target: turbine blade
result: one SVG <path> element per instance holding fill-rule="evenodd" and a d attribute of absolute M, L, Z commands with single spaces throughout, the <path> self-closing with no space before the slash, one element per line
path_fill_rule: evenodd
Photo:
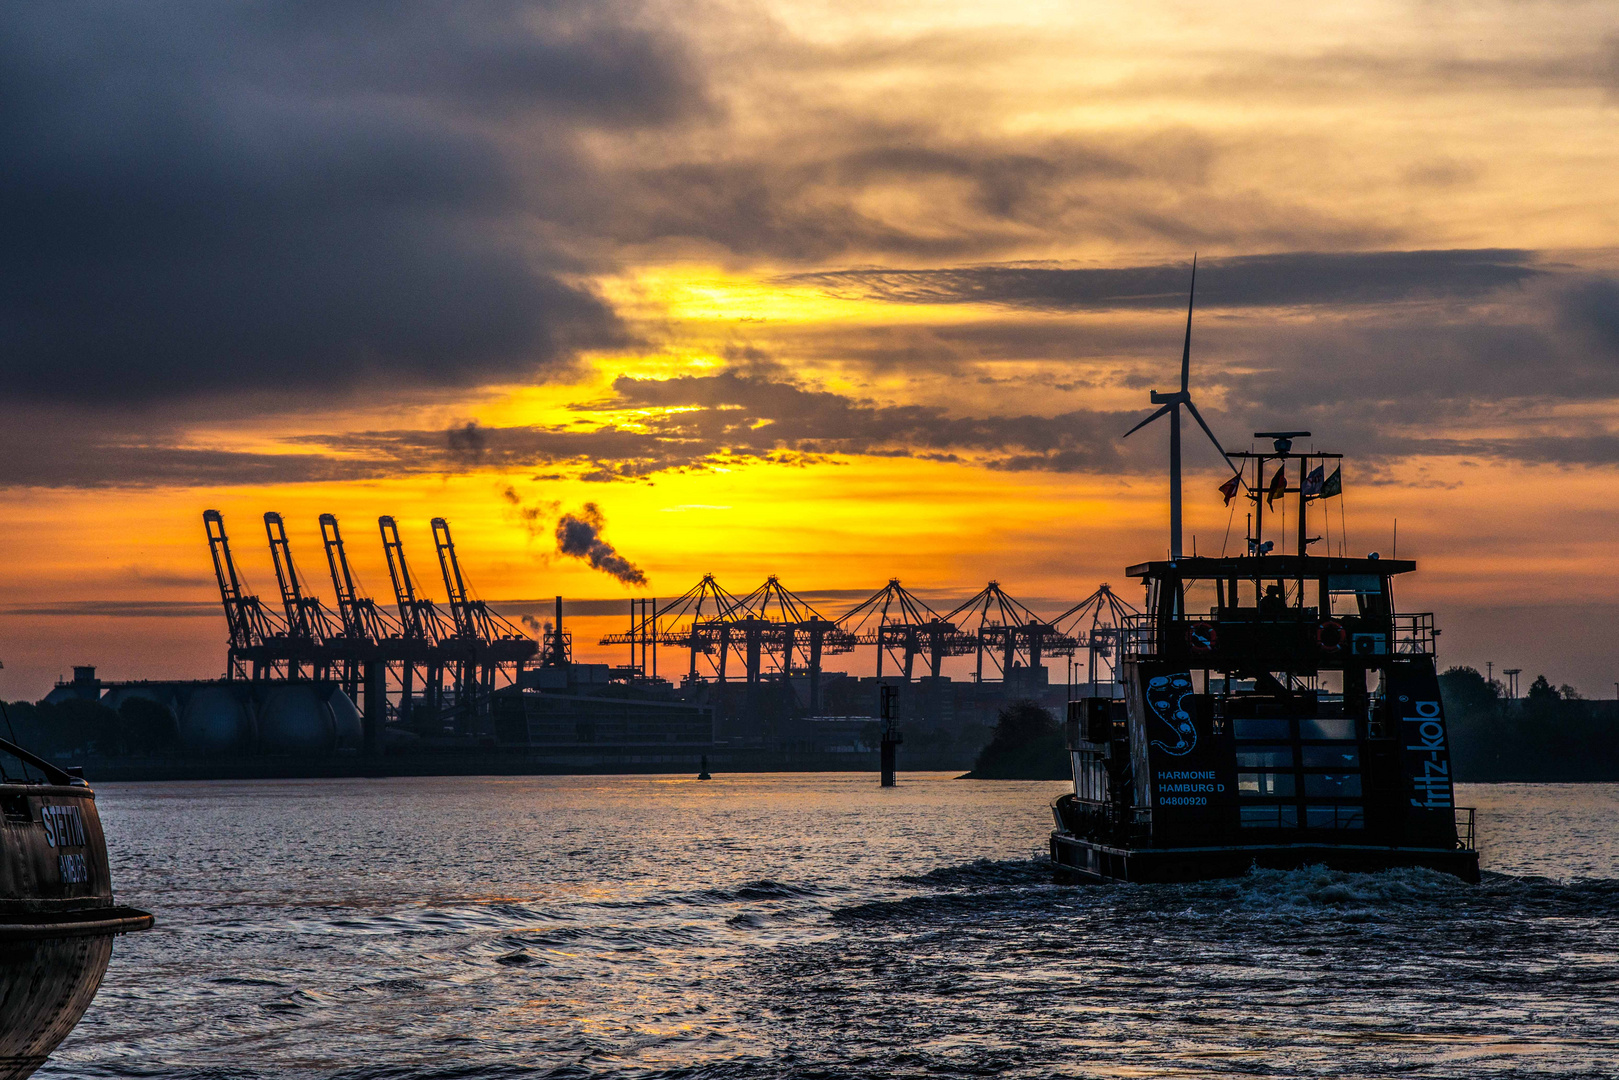
<path fill-rule="evenodd" d="M 1238 475 L 1241 475 L 1240 470 L 1233 464 L 1217 438 L 1201 416 L 1193 402 L 1189 398 L 1185 403 L 1193 417 L 1222 456 Z"/>
<path fill-rule="evenodd" d="M 1125 438 L 1149 424 L 1160 417 L 1170 412 L 1175 403 L 1171 403 L 1165 405 L 1125 433 Z"/>
<path fill-rule="evenodd" d="M 1188 314 L 1183 353 L 1180 390 L 1184 393 L 1189 390 L 1189 356 L 1193 306 L 1195 295 L 1196 253 L 1194 253 L 1191 281 L 1189 290 Z"/>

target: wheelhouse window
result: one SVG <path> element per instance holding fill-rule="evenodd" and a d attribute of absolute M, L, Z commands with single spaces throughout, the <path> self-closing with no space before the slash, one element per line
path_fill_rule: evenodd
<path fill-rule="evenodd" d="M 1359 798 L 1362 793 L 1361 775 L 1357 773 L 1345 773 L 1325 774 L 1309 773 L 1304 775 L 1304 789 L 1306 796 L 1337 798 Z"/>
<path fill-rule="evenodd" d="M 1351 741 L 1356 738 L 1355 720 L 1351 717 L 1317 717 L 1300 719 L 1300 738 L 1304 740 L 1318 740 Z"/>
<path fill-rule="evenodd" d="M 1233 721 L 1234 738 L 1241 740 L 1265 740 L 1278 741 L 1292 739 L 1291 721 L 1285 718 L 1266 717 L 1268 718 L 1238 718 Z"/>
<path fill-rule="evenodd" d="M 1240 825 L 1244 828 L 1297 828 L 1298 824 L 1297 806 L 1289 804 L 1245 806 L 1240 808 Z"/>
<path fill-rule="evenodd" d="M 1250 797 L 1290 797 L 1296 794 L 1295 775 L 1291 772 L 1242 772 L 1237 775 L 1239 796 Z"/>
<path fill-rule="evenodd" d="M 1238 769 L 1292 769 L 1295 765 L 1293 746 L 1252 746 L 1239 748 L 1236 753 Z"/>
<path fill-rule="evenodd" d="M 1364 811 L 1360 805 L 1338 805 L 1312 805 L 1306 807 L 1306 827 L 1313 829 L 1364 829 Z"/>
<path fill-rule="evenodd" d="M 1358 746 L 1353 745 L 1317 745 L 1302 747 L 1303 765 L 1307 768 L 1336 769 L 1358 769 L 1360 765 Z"/>

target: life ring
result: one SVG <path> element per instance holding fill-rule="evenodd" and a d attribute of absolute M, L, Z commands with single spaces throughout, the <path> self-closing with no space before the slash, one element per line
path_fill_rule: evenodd
<path fill-rule="evenodd" d="M 1348 636 L 1343 626 L 1334 620 L 1326 620 L 1319 624 L 1316 633 L 1318 645 L 1323 652 L 1337 652 L 1342 650 L 1348 640 Z"/>
<path fill-rule="evenodd" d="M 1193 653 L 1206 653 L 1214 651 L 1217 641 L 1217 630 L 1214 624 L 1207 622 L 1191 622 L 1186 629 L 1186 637 L 1188 646 Z"/>

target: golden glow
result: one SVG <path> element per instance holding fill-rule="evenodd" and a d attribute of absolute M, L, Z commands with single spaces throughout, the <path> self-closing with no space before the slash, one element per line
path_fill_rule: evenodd
<path fill-rule="evenodd" d="M 1054 182 L 1046 202 L 986 210 L 984 193 L 958 177 L 850 184 L 846 213 L 908 238 L 904 255 L 833 244 L 816 258 L 748 257 L 649 241 L 592 285 L 635 328 L 639 344 L 513 383 L 362 398 L 300 413 L 189 424 L 186 448 L 357 459 L 361 451 L 307 441 L 390 431 L 445 431 L 453 427 L 645 430 L 681 408 L 578 409 L 612 400 L 614 381 L 764 371 L 774 380 L 883 405 L 926 405 L 955 418 L 1142 409 L 1148 386 L 1169 387 L 1181 324 L 1170 311 L 1057 314 L 971 304 L 885 303 L 790 278 L 816 269 L 938 267 L 1020 259 L 1093 267 L 1272 251 L 1489 247 L 1563 249 L 1567 262 L 1606 266 L 1619 236 L 1613 82 L 1585 75 L 1614 28 L 1609 5 L 1573 4 L 1551 12 L 1508 5 L 1291 4 L 845 3 L 770 4 L 767 15 L 781 52 L 714 89 L 725 109 L 717 146 L 830 171 L 872 145 L 911 149 L 905 131 L 938 133 L 937 146 L 1010 154 L 1059 144 L 1096 160 L 1094 176 Z M 324 511 L 342 519 L 354 564 L 374 596 L 387 592 L 374 519 L 394 514 L 428 593 L 441 596 L 425 522 L 447 516 L 475 587 L 488 599 L 630 596 L 620 584 L 555 551 L 548 523 L 535 536 L 502 493 L 511 487 L 526 505 L 601 506 L 608 539 L 649 574 L 656 596 L 676 596 L 708 571 L 739 593 L 773 572 L 795 590 L 877 588 L 892 575 L 917 588 L 971 592 L 994 576 L 1015 595 L 1075 600 L 1165 547 L 1162 477 L 994 471 L 965 449 L 957 462 L 858 454 L 792 464 L 718 453 L 694 467 L 616 483 L 591 482 L 583 459 L 509 468 L 494 458 L 354 483 L 6 491 L 5 694 L 36 697 L 71 662 L 98 662 L 109 677 L 212 674 L 222 665 L 224 622 L 218 615 L 38 614 L 83 601 L 209 604 L 215 596 L 199 514 L 222 509 L 246 575 L 262 596 L 273 592 L 260 515 L 280 510 L 313 591 L 330 595 L 314 521 Z M 1401 552 L 1423 562 L 1403 601 L 1460 609 L 1499 603 L 1619 603 L 1610 547 L 1615 525 L 1613 470 L 1510 464 L 1487 458 L 1431 457 L 1383 464 L 1376 480 L 1346 472 L 1350 551 L 1390 550 L 1397 517 Z M 1220 477 L 1204 471 L 1188 479 L 1187 548 L 1234 550 L 1244 531 L 1213 491 Z M 1448 436 L 1523 435 L 1561 419 L 1615 432 L 1614 402 L 1603 400 L 1469 421 Z M 1211 311 L 1200 318 L 1200 345 L 1261 338 L 1267 325 L 1328 325 L 1334 311 Z M 994 323 L 1071 336 L 1072 357 L 1049 345 L 982 356 L 958 336 Z M 1136 435 L 1162 457 L 1163 427 Z M 597 655 L 589 631 L 575 634 L 581 656 Z M 716 29 L 715 63 L 735 61 Z M 1357 455 L 1328 430 L 1319 443 Z M 1204 405 L 1243 412 L 1211 391 Z"/>

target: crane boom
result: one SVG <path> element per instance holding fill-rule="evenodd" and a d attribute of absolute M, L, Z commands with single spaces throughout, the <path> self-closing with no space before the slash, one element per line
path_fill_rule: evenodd
<path fill-rule="evenodd" d="M 319 520 L 324 548 L 339 610 L 345 633 L 351 637 L 363 637 L 364 631 L 356 605 L 356 592 L 335 514 L 320 514 Z"/>
<path fill-rule="evenodd" d="M 336 517 L 328 513 L 320 515 L 319 521 L 330 573 L 334 587 L 344 634 L 352 640 L 373 644 L 398 633 L 384 612 L 378 609 L 374 599 L 360 594 L 346 556 L 346 551 Z"/>
<path fill-rule="evenodd" d="M 272 625 L 257 596 L 249 595 L 243 591 L 241 580 L 235 567 L 221 513 L 211 509 L 204 512 L 203 519 L 229 630 L 230 644 L 233 649 L 245 649 L 261 643 L 273 634 Z"/>
<path fill-rule="evenodd" d="M 381 536 L 403 628 L 403 637 L 412 640 L 435 640 L 439 614 L 430 600 L 417 598 L 395 519 L 391 516 L 383 515 L 378 520 Z"/>
<path fill-rule="evenodd" d="M 288 627 L 289 637 L 308 639 L 315 637 L 314 627 L 301 590 L 283 520 L 280 514 L 274 511 L 265 513 L 263 517 Z"/>
<path fill-rule="evenodd" d="M 448 523 L 443 517 L 432 518 L 431 523 L 437 555 L 446 589 L 448 602 L 457 632 L 460 636 L 474 638 L 479 636 L 476 620 L 468 602 L 467 592 L 456 554 Z"/>

